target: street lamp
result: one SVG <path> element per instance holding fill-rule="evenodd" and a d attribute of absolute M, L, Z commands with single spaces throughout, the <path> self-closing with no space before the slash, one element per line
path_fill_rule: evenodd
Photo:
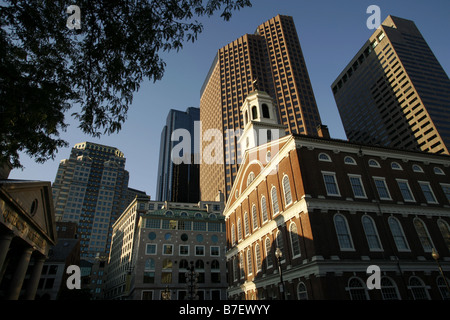
<path fill-rule="evenodd" d="M 439 254 L 435 248 L 432 248 L 432 256 L 433 258 L 436 262 L 438 266 L 441 276 L 442 276 L 447 289 L 447 295 L 450 295 L 450 290 L 449 285 L 446 278 L 444 274 L 441 266 L 439 260 Z"/>
<path fill-rule="evenodd" d="M 281 250 L 279 249 L 281 248 L 277 248 L 275 252 L 275 255 L 277 259 L 278 263 L 278 268 L 280 276 L 280 287 L 281 299 L 284 300 L 285 300 L 284 284 L 282 276 L 281 262 L 282 258 L 283 255 Z"/>
<path fill-rule="evenodd" d="M 169 289 L 167 285 L 164 291 L 162 291 L 162 300 L 171 300 L 171 294 Z"/>
<path fill-rule="evenodd" d="M 187 286 L 188 292 L 188 300 L 197 300 L 198 298 L 197 294 L 198 284 L 197 285 L 199 273 L 195 272 L 193 262 L 191 261 L 190 263 L 191 265 L 188 272 L 185 273 Z"/>

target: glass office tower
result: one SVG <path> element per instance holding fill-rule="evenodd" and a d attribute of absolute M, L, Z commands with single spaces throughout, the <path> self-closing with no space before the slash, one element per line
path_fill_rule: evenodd
<path fill-rule="evenodd" d="M 450 80 L 413 21 L 391 16 L 389 16 L 373 34 L 333 83 L 332 89 L 342 120 L 347 137 L 351 141 L 412 150 L 417 150 L 435 153 L 449 154 L 450 142 Z"/>
<path fill-rule="evenodd" d="M 203 135 L 203 148 L 216 144 L 214 150 L 221 153 L 223 161 L 211 163 L 202 162 L 200 170 L 200 187 L 202 200 L 214 200 L 219 190 L 228 196 L 235 178 L 241 157 L 237 142 L 239 135 L 239 130 L 243 128 L 243 120 L 240 109 L 247 95 L 256 89 L 267 92 L 274 100 L 278 113 L 280 123 L 287 126 L 287 133 L 317 135 L 317 126 L 321 124 L 320 116 L 316 103 L 296 29 L 292 17 L 279 15 L 257 27 L 255 34 L 246 34 L 218 50 L 201 90 L 200 113 L 203 134 L 211 129 L 218 129 L 221 133 L 222 137 Z"/>
<path fill-rule="evenodd" d="M 161 134 L 160 151 L 157 180 L 156 197 L 156 201 L 187 202 L 195 203 L 200 200 L 199 193 L 199 163 L 195 159 L 196 149 L 194 128 L 200 119 L 200 108 L 189 107 L 185 112 L 176 110 L 170 109 L 166 122 Z M 190 141 L 183 141 L 183 139 L 189 139 Z M 186 145 L 190 149 L 185 148 Z"/>

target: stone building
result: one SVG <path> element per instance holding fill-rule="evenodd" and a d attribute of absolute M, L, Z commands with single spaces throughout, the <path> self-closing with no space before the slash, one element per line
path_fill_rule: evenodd
<path fill-rule="evenodd" d="M 0 299 L 16 300 L 21 299 L 34 299 L 44 263 L 50 249 L 56 242 L 55 215 L 52 198 L 51 186 L 50 182 L 18 180 L 8 179 L 10 167 L 6 165 L 0 168 L 0 287 Z M 28 269 L 30 275 L 26 277 Z"/>
<path fill-rule="evenodd" d="M 225 222 L 222 214 L 224 206 L 223 195 L 215 201 L 192 203 L 183 203 L 152 201 L 146 198 L 136 198 L 129 206 L 113 226 L 113 238 L 108 264 L 107 299 L 158 300 L 165 298 L 173 300 L 183 300 L 190 297 L 186 281 L 186 272 L 193 266 L 198 275 L 198 287 L 195 294 L 199 300 L 226 299 L 227 280 L 226 275 L 225 244 Z"/>

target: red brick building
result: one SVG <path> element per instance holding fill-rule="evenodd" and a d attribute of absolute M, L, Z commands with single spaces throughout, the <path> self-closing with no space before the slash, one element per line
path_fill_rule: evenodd
<path fill-rule="evenodd" d="M 320 137 L 289 135 L 272 140 L 268 131 L 276 134 L 280 129 L 269 118 L 264 118 L 264 108 L 273 108 L 264 92 L 257 91 L 249 95 L 241 112 L 251 111 L 240 142 L 244 156 L 224 212 L 226 219 L 229 299 L 280 299 L 280 275 L 274 249 L 280 248 L 282 253 L 281 266 L 285 299 L 443 299 L 447 294 L 446 284 L 431 253 L 433 247 L 439 252 L 441 265 L 448 284 L 450 276 L 450 156 L 362 145 L 329 138 L 325 127 Z M 366 269 L 373 264 L 380 268 L 381 288 L 369 290 L 366 282 L 370 275 Z M 255 137 L 254 143 L 245 140 L 248 135 Z"/>

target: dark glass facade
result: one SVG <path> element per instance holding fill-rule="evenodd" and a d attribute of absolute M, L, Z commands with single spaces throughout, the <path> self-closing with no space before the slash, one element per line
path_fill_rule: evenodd
<path fill-rule="evenodd" d="M 185 112 L 176 110 L 170 110 L 164 127 L 161 134 L 160 151 L 157 180 L 156 197 L 156 201 L 189 202 L 199 202 L 199 165 L 195 159 L 197 153 L 195 139 L 195 125 L 200 119 L 200 108 L 189 107 Z M 188 146 L 191 150 L 187 150 L 181 146 Z M 184 140 L 188 137 L 190 141 Z M 172 136 L 176 130 L 176 135 Z"/>

